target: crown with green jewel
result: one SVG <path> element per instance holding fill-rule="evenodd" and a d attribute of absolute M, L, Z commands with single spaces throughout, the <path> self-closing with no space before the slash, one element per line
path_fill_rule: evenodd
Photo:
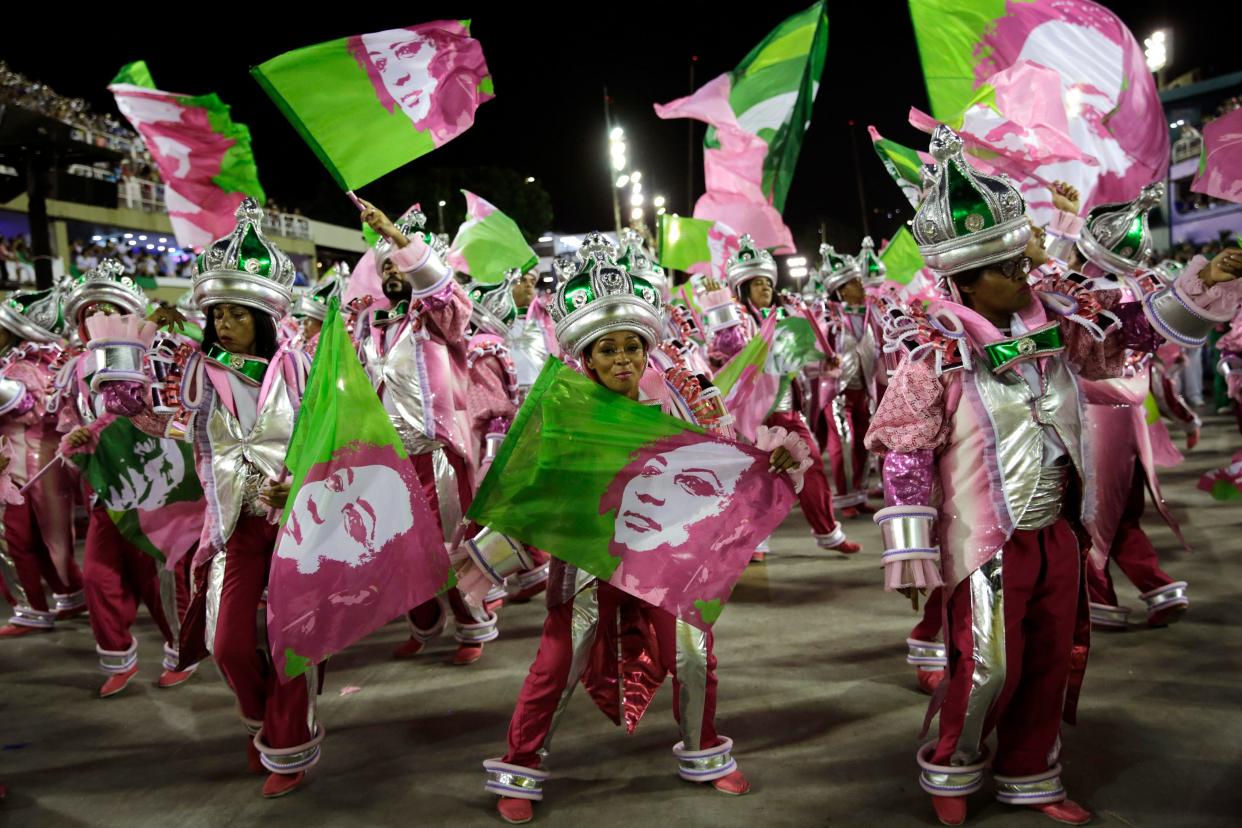
<path fill-rule="evenodd" d="M 124 266 L 116 259 L 106 258 L 94 268 L 77 278 L 76 283 L 64 299 L 64 316 L 75 324 L 81 324 L 84 313 L 92 306 L 105 303 L 113 305 L 125 314 L 145 314 L 148 302 L 145 293 L 132 277 L 126 274 Z"/>
<path fill-rule="evenodd" d="M 774 259 L 769 251 L 757 247 L 748 233 L 740 237 L 738 250 L 729 259 L 726 266 L 726 274 L 729 286 L 739 298 L 745 299 L 742 293 L 744 286 L 751 280 L 761 277 L 769 279 L 774 287 L 777 281 L 778 269 Z"/>
<path fill-rule="evenodd" d="M 579 252 L 578 271 L 560 285 L 549 310 L 555 325 L 556 336 L 563 351 L 577 356 L 598 338 L 608 333 L 625 330 L 639 334 L 651 349 L 661 341 L 663 324 L 662 300 L 658 291 L 646 279 L 631 274 L 618 263 L 618 249 L 602 233 L 588 233 Z M 557 270 L 566 271 L 564 265 Z"/>
<path fill-rule="evenodd" d="M 1143 267 L 1153 248 L 1153 240 L 1148 221 L 1149 211 L 1160 204 L 1165 194 L 1164 182 L 1156 182 L 1143 188 L 1135 200 L 1125 203 L 1101 205 L 1092 210 L 1085 221 L 1077 246 L 1079 250 L 1089 262 L 1114 275 L 1130 276 Z"/>
<path fill-rule="evenodd" d="M 283 318 L 292 302 L 292 286 L 295 276 L 294 267 L 285 253 L 263 235 L 262 228 L 263 213 L 256 200 L 247 196 L 234 213 L 238 223 L 231 233 L 207 246 L 197 260 L 197 273 L 192 282 L 193 298 L 198 307 L 206 311 L 213 305 L 227 303 L 240 305 L 266 313 L 275 319 Z"/>
<path fill-rule="evenodd" d="M 63 295 L 56 287 L 42 290 L 12 293 L 0 303 L 0 325 L 24 340 L 42 343 L 60 342 L 64 330 Z"/>
<path fill-rule="evenodd" d="M 936 163 L 931 169 L 924 168 L 924 196 L 913 221 L 913 232 L 926 265 L 941 277 L 1012 259 L 1023 251 L 1031 233 L 1022 196 L 1006 176 L 991 176 L 974 169 L 963 155 L 963 141 L 956 132 L 942 124 L 935 129 L 930 142 L 930 152 Z"/>
<path fill-rule="evenodd" d="M 513 285 L 522 277 L 522 271 L 519 267 L 506 271 L 504 278 L 497 284 L 484 284 L 473 281 L 466 285 L 465 290 L 472 302 L 471 319 L 480 330 L 500 336 L 504 336 L 517 316 L 518 311 L 512 295 Z"/>
<path fill-rule="evenodd" d="M 628 227 L 621 230 L 621 253 L 616 263 L 625 268 L 630 275 L 644 279 L 656 289 L 665 301 L 671 295 L 667 274 L 650 253 L 642 236 L 637 230 Z"/>

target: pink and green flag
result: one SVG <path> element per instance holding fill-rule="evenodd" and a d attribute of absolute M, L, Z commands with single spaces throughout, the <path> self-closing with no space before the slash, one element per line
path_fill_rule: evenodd
<path fill-rule="evenodd" d="M 549 360 L 514 422 L 467 515 L 479 523 L 540 548 L 614 586 L 704 629 L 715 622 L 758 542 L 769 535 L 789 511 L 795 495 L 789 478 L 769 472 L 769 453 L 721 437 L 609 391 L 554 358 Z"/>
<path fill-rule="evenodd" d="M 740 235 L 724 222 L 685 217 L 669 214 L 660 216 L 659 237 L 659 251 L 660 263 L 664 267 L 709 275 L 723 283 L 726 279 L 725 271 L 728 260 L 739 248 Z"/>
<path fill-rule="evenodd" d="M 873 148 L 889 174 L 913 207 L 917 209 L 921 201 L 922 181 L 922 168 L 925 162 L 924 156 L 915 150 L 882 137 L 874 126 L 868 126 L 868 131 L 873 143 Z"/>
<path fill-rule="evenodd" d="M 762 190 L 777 210 L 782 211 L 792 180 L 804 135 L 811 121 L 811 113 L 826 58 L 828 39 L 828 20 L 825 0 L 821 1 L 786 19 L 768 34 L 729 74 L 728 102 L 742 131 L 757 136 L 768 145 L 763 163 Z M 720 147 L 716 128 L 709 128 L 705 144 L 708 149 Z"/>
<path fill-rule="evenodd" d="M 293 484 L 281 519 L 282 525 L 270 570 L 268 594 L 268 627 L 272 655 L 282 681 L 294 677 L 430 598 L 450 582 L 449 563 L 439 524 L 430 510 L 410 459 L 379 401 L 353 347 L 334 300 L 321 336 L 286 460 Z"/>
<path fill-rule="evenodd" d="M 477 108 L 495 95 L 481 44 L 469 35 L 470 20 L 444 20 L 342 38 L 287 52 L 252 68 L 251 73 L 345 191 L 361 187 L 452 140 L 472 126 Z"/>
<path fill-rule="evenodd" d="M 980 138 L 981 148 L 1030 167 L 1028 182 L 1011 173 L 1036 213 L 1051 209 L 1051 199 L 1042 181 L 1066 180 L 1082 193 L 1084 212 L 1096 204 L 1131 200 L 1141 187 L 1165 176 L 1170 155 L 1167 122 L 1142 46 L 1115 13 L 1090 0 L 908 0 L 934 120 L 952 124 L 973 108 L 971 130 Z M 1068 160 L 1064 137 L 1085 159 Z M 1056 82 L 1050 86 L 1042 80 L 1040 70 L 1054 73 Z"/>
<path fill-rule="evenodd" d="M 538 257 L 526 241 L 518 225 L 508 216 L 484 199 L 468 191 L 462 190 L 467 202 L 466 220 L 459 229 L 452 243 L 448 257 L 448 264 L 456 270 L 471 276 L 474 281 L 486 284 L 496 284 L 503 280 L 506 271 L 516 267 L 524 273 L 537 266 Z"/>
<path fill-rule="evenodd" d="M 925 267 L 925 263 L 918 249 L 917 243 L 907 227 L 902 226 L 879 254 L 881 261 L 885 264 L 887 272 L 886 279 L 908 286 L 917 273 Z"/>
<path fill-rule="evenodd" d="M 1242 204 L 1242 109 L 1235 109 L 1203 126 L 1200 164 L 1191 186 L 1191 191 Z"/>
<path fill-rule="evenodd" d="M 192 96 L 157 90 L 145 62 L 139 61 L 125 65 L 109 86 L 120 111 L 140 135 L 157 166 L 164 183 L 166 208 L 177 240 L 184 247 L 200 249 L 233 231 L 236 210 L 243 198 L 250 196 L 263 203 L 266 197 L 259 182 L 248 127 L 232 120 L 229 107 L 215 94 Z"/>
<path fill-rule="evenodd" d="M 97 435 L 90 449 L 82 451 L 68 451 L 67 456 L 82 472 L 124 538 L 135 546 L 170 568 L 199 541 L 207 505 L 194 465 L 192 447 L 187 443 L 153 437 L 139 430 L 128 418 L 104 415 L 91 428 Z"/>

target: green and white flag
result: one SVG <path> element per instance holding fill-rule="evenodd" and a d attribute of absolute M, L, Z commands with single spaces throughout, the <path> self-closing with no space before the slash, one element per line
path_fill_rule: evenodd
<path fill-rule="evenodd" d="M 96 422 L 97 435 L 92 448 L 70 453 L 69 458 L 81 471 L 123 537 L 135 546 L 162 563 L 173 564 L 198 542 L 202 529 L 206 504 L 194 465 L 192 447 L 187 443 L 153 437 L 141 431 L 127 418 L 108 415 Z"/>
<path fill-rule="evenodd" d="M 828 20 L 825 0 L 821 1 L 788 18 L 771 31 L 730 73 L 729 103 L 742 130 L 758 136 L 769 145 L 763 165 L 762 189 L 777 211 L 782 211 L 793 176 L 804 135 L 810 123 L 813 104 L 826 58 L 828 39 Z M 707 149 L 720 147 L 715 128 L 709 128 L 705 142 Z"/>
<path fill-rule="evenodd" d="M 917 243 L 907 227 L 902 226 L 879 255 L 887 270 L 886 279 L 905 285 L 908 285 L 918 272 L 925 267 L 925 263 L 918 249 Z"/>
<path fill-rule="evenodd" d="M 496 284 L 503 280 L 506 271 L 516 268 L 525 273 L 537 265 L 538 257 L 526 241 L 519 226 L 508 216 L 484 199 L 463 189 L 467 204 L 467 218 L 459 229 L 448 253 L 448 264 L 456 270 L 471 276 L 474 281 L 486 284 Z"/>
<path fill-rule="evenodd" d="M 251 73 L 345 191 L 356 189 L 448 142 L 472 126 L 477 107 L 495 95 L 480 42 L 469 36 L 469 20 L 435 22 L 342 38 L 285 53 L 251 69 Z"/>
<path fill-rule="evenodd" d="M 874 126 L 869 126 L 868 131 L 873 142 L 873 148 L 889 174 L 913 207 L 917 209 L 921 201 L 923 159 L 917 151 L 881 136 Z"/>

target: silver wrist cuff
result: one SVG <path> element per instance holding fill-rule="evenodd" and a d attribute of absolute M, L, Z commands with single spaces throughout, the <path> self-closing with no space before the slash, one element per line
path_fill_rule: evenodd
<path fill-rule="evenodd" d="M 143 369 L 143 361 L 146 351 L 145 345 L 138 342 L 113 341 L 105 343 L 91 343 L 88 347 L 90 355 L 91 380 L 90 387 L 92 391 L 98 391 L 101 386 L 109 382 L 128 381 L 147 383 L 148 379 Z"/>
<path fill-rule="evenodd" d="M 742 320 L 741 314 L 737 305 L 732 302 L 705 310 L 703 314 L 703 321 L 708 333 L 712 334 L 740 324 Z"/>
<path fill-rule="evenodd" d="M 873 520 L 880 526 L 883 545 L 885 562 L 917 557 L 922 557 L 938 559 L 939 555 L 938 545 L 933 542 L 932 532 L 936 511 L 930 507 L 912 506 L 896 506 L 883 509 L 876 513 Z"/>
<path fill-rule="evenodd" d="M 488 433 L 485 438 L 483 464 L 488 463 L 494 460 L 498 453 L 507 435 L 503 433 Z"/>
<path fill-rule="evenodd" d="M 1210 332 L 1218 322 L 1204 316 L 1180 295 L 1171 285 L 1142 299 L 1143 308 L 1148 319 L 1157 332 L 1174 343 L 1188 347 L 1197 347 L 1204 344 Z"/>
<path fill-rule="evenodd" d="M 440 290 L 452 280 L 452 269 L 447 266 L 434 251 L 428 249 L 428 255 L 423 264 L 404 274 L 412 287 L 412 297 L 421 298 L 432 295 Z"/>

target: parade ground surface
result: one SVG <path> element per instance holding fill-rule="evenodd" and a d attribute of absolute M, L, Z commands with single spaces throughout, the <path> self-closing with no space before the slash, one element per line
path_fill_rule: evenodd
<path fill-rule="evenodd" d="M 262 777 L 246 774 L 245 735 L 230 692 L 210 662 L 179 689 L 156 689 L 161 650 L 155 626 L 143 616 L 138 623 L 141 674 L 120 697 L 100 701 L 94 642 L 84 617 L 66 623 L 53 633 L 0 643 L 0 780 L 10 789 L 0 819 L 6 826 L 484 826 L 501 824 L 483 784 L 482 760 L 502 755 L 510 712 L 537 644 L 545 610 L 539 600 L 501 611 L 501 636 L 472 667 L 451 667 L 452 639 L 446 635 L 414 661 L 394 662 L 389 653 L 405 638 L 404 625 L 393 623 L 332 661 L 318 709 L 327 732 L 322 759 L 301 789 L 285 799 L 261 800 Z M 678 780 L 670 747 L 678 740 L 667 683 L 633 737 L 609 723 L 579 691 L 555 736 L 545 802 L 536 806 L 536 822 L 548 826 L 916 826 L 936 824 L 927 796 L 917 786 L 914 756 L 927 702 L 904 659 L 904 640 L 915 619 L 907 600 L 880 590 L 879 533 L 867 517 L 847 521 L 847 531 L 866 548 L 852 559 L 817 551 L 797 510 L 775 535 L 767 562 L 750 566 L 716 628 L 720 678 L 718 729 L 735 740 L 735 755 L 754 788 L 740 799 Z M 1098 826 L 1234 826 L 1242 813 L 1242 685 L 1242 629 L 1237 612 L 1242 569 L 1242 503 L 1216 503 L 1194 487 L 1200 473 L 1223 464 L 1239 438 L 1230 421 L 1215 416 L 1206 423 L 1203 441 L 1179 469 L 1163 474 L 1166 495 L 1195 553 L 1175 551 L 1175 539 L 1149 506 L 1145 523 L 1170 575 L 1191 582 L 1191 610 L 1175 627 L 1094 635 L 1077 727 L 1064 728 L 1063 778 L 1071 797 L 1094 811 Z M 1051 826 L 1047 817 L 994 803 L 986 789 L 970 798 L 970 826 Z M 1117 573 L 1119 595 L 1139 622 L 1144 616 L 1136 591 Z"/>

